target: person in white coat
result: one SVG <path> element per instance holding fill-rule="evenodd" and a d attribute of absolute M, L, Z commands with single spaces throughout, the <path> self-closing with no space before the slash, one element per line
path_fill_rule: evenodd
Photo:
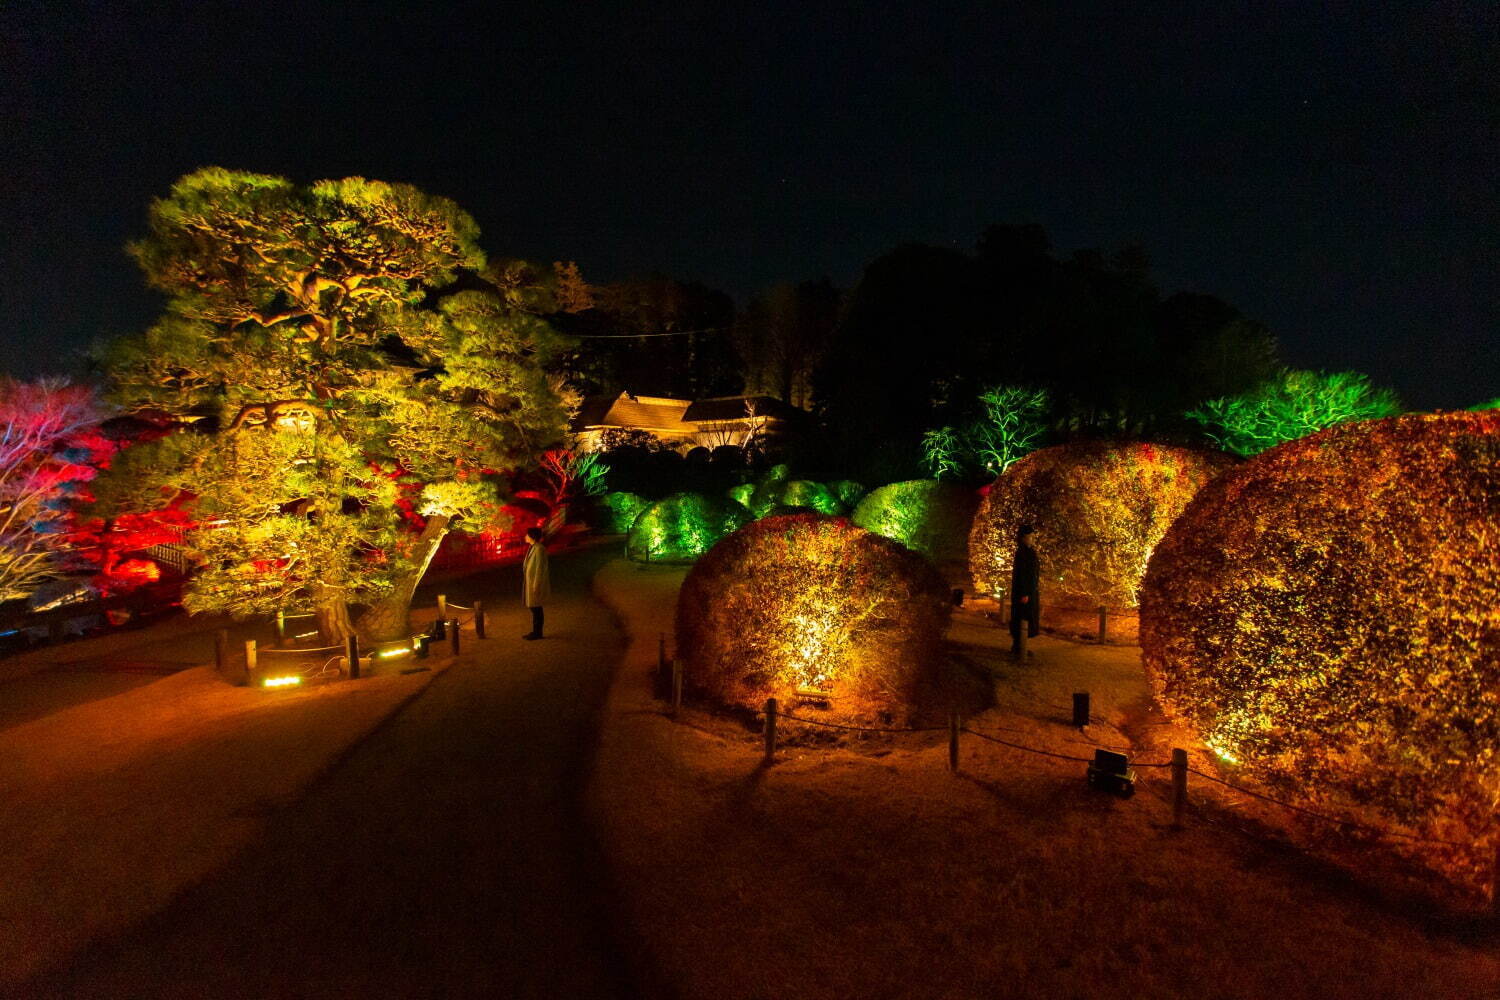
<path fill-rule="evenodd" d="M 523 581 L 523 601 L 531 612 L 532 630 L 521 638 L 528 640 L 538 640 L 543 638 L 544 604 L 550 596 L 550 578 L 548 556 L 544 543 L 545 535 L 539 526 L 527 530 L 526 537 L 530 544 L 522 565 Z"/>

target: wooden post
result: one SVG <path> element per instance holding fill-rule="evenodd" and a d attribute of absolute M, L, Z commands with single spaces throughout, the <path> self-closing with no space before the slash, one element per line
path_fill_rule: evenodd
<path fill-rule="evenodd" d="M 245 641 L 246 677 L 246 683 L 251 686 L 256 685 L 258 664 L 257 643 L 253 638 Z"/>
<path fill-rule="evenodd" d="M 765 728 L 764 732 L 765 748 L 765 764 L 773 763 L 777 736 L 776 731 L 778 707 L 777 699 L 769 698 L 765 704 Z"/>
<path fill-rule="evenodd" d="M 460 651 L 460 622 L 455 618 L 449 621 L 451 629 L 450 633 L 451 653 L 455 657 L 459 655 Z"/>
<path fill-rule="evenodd" d="M 1108 611 L 1106 606 L 1100 605 L 1098 608 L 1098 642 L 1105 643 L 1107 639 L 1107 631 Z"/>
<path fill-rule="evenodd" d="M 438 618 L 446 621 L 449 617 L 448 611 L 447 596 L 440 593 L 437 597 Z"/>
<path fill-rule="evenodd" d="M 276 643 L 278 647 L 285 647 L 287 643 L 286 626 L 286 618 L 284 610 L 278 610 L 276 613 L 275 623 Z"/>
<path fill-rule="evenodd" d="M 1089 724 L 1090 716 L 1090 697 L 1088 692 L 1075 692 L 1072 697 L 1072 722 L 1075 727 L 1082 728 Z"/>
<path fill-rule="evenodd" d="M 215 633 L 215 658 L 216 670 L 220 677 L 226 681 L 230 679 L 229 668 L 229 634 L 227 629 L 218 629 Z"/>
<path fill-rule="evenodd" d="M 1012 622 L 1017 629 L 1016 635 L 1017 637 L 1017 646 L 1016 659 L 1024 662 L 1028 657 L 1029 623 L 1024 620 L 1017 622 Z"/>
<path fill-rule="evenodd" d="M 675 719 L 678 714 L 682 704 L 683 674 L 682 663 L 680 659 L 675 658 L 671 661 L 672 673 L 671 681 L 672 715 Z"/>
<path fill-rule="evenodd" d="M 959 713 L 955 710 L 950 712 L 949 719 L 949 760 L 950 770 L 956 773 L 959 769 L 959 736 L 961 725 Z"/>
<path fill-rule="evenodd" d="M 351 633 L 346 640 L 346 656 L 348 660 L 350 679 L 357 679 L 361 677 L 359 655 L 359 641 L 357 635 Z"/>
<path fill-rule="evenodd" d="M 1494 846 L 1494 852 L 1492 872 L 1492 891 L 1491 906 L 1493 915 L 1500 919 L 1500 835 L 1497 836 Z"/>
<path fill-rule="evenodd" d="M 1188 758 L 1186 749 L 1173 748 L 1171 759 L 1173 828 L 1181 828 L 1186 801 L 1188 769 Z"/>
<path fill-rule="evenodd" d="M 476 599 L 473 612 L 474 618 L 473 617 L 476 639 L 486 639 L 485 628 L 485 617 L 483 605 L 481 600 Z"/>

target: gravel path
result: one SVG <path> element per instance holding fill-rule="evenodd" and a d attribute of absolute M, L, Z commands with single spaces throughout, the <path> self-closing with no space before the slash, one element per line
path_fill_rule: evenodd
<path fill-rule="evenodd" d="M 579 802 L 593 763 L 599 711 L 624 644 L 612 618 L 588 593 L 588 578 L 614 551 L 597 548 L 554 559 L 554 599 L 548 610 L 548 639 L 523 643 L 518 570 L 514 566 L 448 583 L 442 587 L 459 604 L 482 596 L 490 610 L 490 636 L 480 663 L 456 665 L 356 749 L 300 802 L 270 817 L 264 842 L 129 935 L 93 947 L 24 995 L 83 997 L 604 997 L 640 995 L 631 952 L 614 931 L 611 887 Z"/>

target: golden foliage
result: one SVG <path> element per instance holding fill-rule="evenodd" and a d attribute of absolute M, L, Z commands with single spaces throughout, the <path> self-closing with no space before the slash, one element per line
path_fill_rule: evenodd
<path fill-rule="evenodd" d="M 1170 530 L 1151 561 L 1142 596 L 1141 639 L 1148 674 L 1161 705 L 1194 727 L 1210 747 L 1241 764 L 1245 774 L 1320 810 L 1413 835 L 1475 844 L 1473 851 L 1430 844 L 1413 848 L 1423 862 L 1477 891 L 1490 876 L 1483 841 L 1493 836 L 1500 782 L 1500 412 L 1410 415 L 1341 425 L 1264 452 L 1207 486 Z"/>
<path fill-rule="evenodd" d="M 678 648 L 693 686 L 720 702 L 759 708 L 770 695 L 786 701 L 799 689 L 815 688 L 830 693 L 836 710 L 848 714 L 909 712 L 922 686 L 933 679 L 951 607 L 943 581 L 925 558 L 839 518 L 797 514 L 769 517 L 746 526 L 715 545 L 690 571 L 680 592 L 676 623 Z"/>
<path fill-rule="evenodd" d="M 1204 484 L 1231 465 L 1234 459 L 1220 453 L 1148 443 L 1079 442 L 1046 448 L 1019 459 L 986 490 L 969 537 L 969 562 L 977 593 L 1003 594 L 1008 591 L 1018 526 L 1027 522 L 1039 528 L 1042 569 L 1043 604 L 1089 609 L 1102 605 L 1121 611 L 1136 608 L 1139 585 L 1150 556 L 1169 526 Z"/>

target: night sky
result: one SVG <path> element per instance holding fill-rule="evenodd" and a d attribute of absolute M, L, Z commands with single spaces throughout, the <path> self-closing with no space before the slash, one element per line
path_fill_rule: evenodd
<path fill-rule="evenodd" d="M 1139 5 L 881 3 L 731 6 L 492 4 L 71 3 L 0 2 L 0 368 L 23 374 L 72 366 L 91 339 L 141 329 L 160 309 L 121 247 L 143 231 L 146 205 L 189 169 L 212 164 L 312 179 L 353 174 L 407 182 L 453 198 L 477 217 L 491 255 L 576 260 L 595 282 L 655 271 L 723 288 L 742 300 L 770 282 L 828 275 L 847 288 L 870 258 L 909 240 L 969 248 L 987 223 L 1040 221 L 1059 249 L 1141 243 L 1164 290 L 1212 291 L 1270 326 L 1295 365 L 1365 370 L 1418 407 L 1464 406 L 1500 395 L 1500 8 L 1495 3 L 1395 5 L 1290 3 Z"/>

